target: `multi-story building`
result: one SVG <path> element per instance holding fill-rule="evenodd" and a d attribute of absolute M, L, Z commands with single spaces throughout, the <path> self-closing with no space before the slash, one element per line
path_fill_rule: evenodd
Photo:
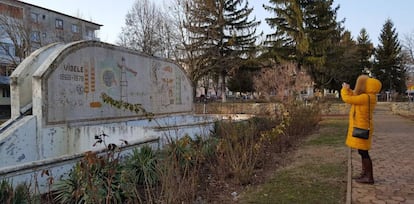
<path fill-rule="evenodd" d="M 102 25 L 89 21 L 52 10 L 31 4 L 16 0 L 0 0 L 0 116 L 10 108 L 10 94 L 8 77 L 11 73 L 23 59 L 36 49 L 54 42 L 68 42 L 82 40 L 99 40 L 96 33 Z"/>

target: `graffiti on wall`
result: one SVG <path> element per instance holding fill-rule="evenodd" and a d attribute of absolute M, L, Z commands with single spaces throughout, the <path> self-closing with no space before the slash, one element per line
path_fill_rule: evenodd
<path fill-rule="evenodd" d="M 103 118 L 114 117 L 118 118 L 136 116 L 136 113 L 132 113 L 127 111 L 122 111 L 104 103 L 101 98 L 102 92 L 116 100 L 122 101 L 133 104 L 141 104 L 144 109 L 155 114 L 163 114 L 171 112 L 180 112 L 191 111 L 191 105 L 192 101 L 190 85 L 183 72 L 179 67 L 174 64 L 165 61 L 152 59 L 147 57 L 121 53 L 110 53 L 106 50 L 98 50 L 96 48 L 92 51 L 87 49 L 68 55 L 51 75 L 48 84 L 48 99 L 50 107 L 48 107 L 48 119 L 50 123 L 59 123 L 64 121 L 96 119 Z"/>

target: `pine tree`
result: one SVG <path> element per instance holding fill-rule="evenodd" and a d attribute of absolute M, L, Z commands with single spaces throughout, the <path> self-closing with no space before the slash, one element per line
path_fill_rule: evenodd
<path fill-rule="evenodd" d="M 398 34 L 391 20 L 389 18 L 383 26 L 379 39 L 380 43 L 376 49 L 375 55 L 376 61 L 373 71 L 376 77 L 382 82 L 384 90 L 395 91 L 399 93 L 403 93 L 406 89 L 405 82 L 405 71 L 402 63 L 402 59 L 401 46 L 398 39 Z"/>
<path fill-rule="evenodd" d="M 320 88 L 327 88 L 332 89 L 336 88 L 338 84 L 343 83 L 338 79 L 337 66 L 338 59 L 342 56 L 338 55 L 338 50 L 341 39 L 341 30 L 340 23 L 336 22 L 337 14 L 339 7 L 333 8 L 333 0 L 315 0 L 311 1 L 305 0 L 303 2 L 305 13 L 306 33 L 310 41 L 310 48 L 305 60 L 307 70 L 316 84 Z"/>
<path fill-rule="evenodd" d="M 225 95 L 226 79 L 229 74 L 240 66 L 243 59 L 247 58 L 255 47 L 256 35 L 255 37 L 256 28 L 259 23 L 254 19 L 248 19 L 253 9 L 249 7 L 247 1 L 241 0 L 194 0 L 187 3 L 186 8 L 188 16 L 188 20 L 186 23 L 186 27 L 190 34 L 190 42 L 187 46 L 188 51 L 196 53 L 199 67 L 197 74 L 196 80 L 207 75 L 217 76 L 214 78 L 219 78 L 222 83 L 221 88 L 223 99 L 225 102 Z"/>
<path fill-rule="evenodd" d="M 336 58 L 337 48 L 340 40 L 341 22 L 336 22 L 336 12 L 340 7 L 332 8 L 333 0 L 315 0 L 311 1 L 307 0 L 271 0 L 268 2 L 274 5 L 268 6 L 264 5 L 265 9 L 275 14 L 275 17 L 266 19 L 266 21 L 271 27 L 275 29 L 275 32 L 267 36 L 267 45 L 271 46 L 271 52 L 275 54 L 277 59 L 294 61 L 299 67 L 304 66 L 318 87 L 329 88 L 334 86 L 335 76 L 335 71 L 330 66 L 326 66 L 329 60 Z"/>
<path fill-rule="evenodd" d="M 253 80 L 254 72 L 250 69 L 243 67 L 241 67 L 228 81 L 228 88 L 230 91 L 237 92 L 251 92 L 254 90 L 253 85 Z"/>
<path fill-rule="evenodd" d="M 366 69 L 371 70 L 372 68 L 372 62 L 369 61 L 374 53 L 374 48 L 373 44 L 369 38 L 369 36 L 365 28 L 362 28 L 357 38 L 358 54 L 359 57 L 358 62 L 359 62 L 358 67 L 360 72 L 363 72 L 365 68 Z"/>
<path fill-rule="evenodd" d="M 267 18 L 265 19 L 271 28 L 275 30 L 275 32 L 268 35 L 265 44 L 270 47 L 270 52 L 273 52 L 276 58 L 284 60 L 292 60 L 297 62 L 302 61 L 304 56 L 309 50 L 309 41 L 305 33 L 303 8 L 300 2 L 296 0 L 270 0 L 271 6 L 267 5 L 263 5 L 266 10 L 275 14 L 275 17 Z"/>
<path fill-rule="evenodd" d="M 359 58 L 358 50 L 358 46 L 356 41 L 352 39 L 350 31 L 345 31 L 342 35 L 338 52 L 339 58 L 333 59 L 332 66 L 335 71 L 336 78 L 338 79 L 337 89 L 341 88 L 342 81 L 343 82 L 349 83 L 353 88 L 355 84 L 355 79 L 362 73 L 358 62 Z"/>

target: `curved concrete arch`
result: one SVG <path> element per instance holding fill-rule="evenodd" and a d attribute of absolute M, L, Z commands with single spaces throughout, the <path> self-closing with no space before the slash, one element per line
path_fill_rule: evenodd
<path fill-rule="evenodd" d="M 20 63 L 18 67 L 14 70 L 10 77 L 11 83 L 10 82 L 11 96 L 11 118 L 17 118 L 23 113 L 32 108 L 32 77 L 34 73 L 49 56 L 51 53 L 56 51 L 58 47 L 62 47 L 65 45 L 61 43 L 54 43 L 39 49 L 35 51 L 29 56 Z"/>
<path fill-rule="evenodd" d="M 147 55 L 120 47 L 97 41 L 79 41 L 64 46 L 50 56 L 33 75 L 34 80 L 33 95 L 34 114 L 39 115 L 43 125 L 86 123 L 103 120 L 111 120 L 115 119 L 126 120 L 137 117 L 146 117 L 145 112 L 137 113 L 123 110 L 104 103 L 102 99 L 102 94 L 106 94 L 115 100 L 135 104 L 140 104 L 145 111 L 157 115 L 162 115 L 176 113 L 189 113 L 193 111 L 193 94 L 191 82 L 182 68 L 171 61 L 164 59 Z"/>

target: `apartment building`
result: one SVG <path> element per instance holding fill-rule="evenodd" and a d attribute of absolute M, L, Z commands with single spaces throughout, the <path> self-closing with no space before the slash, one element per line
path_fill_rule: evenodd
<path fill-rule="evenodd" d="M 56 42 L 69 42 L 81 40 L 99 40 L 97 33 L 102 25 L 89 21 L 52 10 L 17 0 L 0 0 L 0 116 L 6 114 L 10 107 L 10 94 L 8 77 L 21 61 L 33 51 L 48 44 Z"/>

